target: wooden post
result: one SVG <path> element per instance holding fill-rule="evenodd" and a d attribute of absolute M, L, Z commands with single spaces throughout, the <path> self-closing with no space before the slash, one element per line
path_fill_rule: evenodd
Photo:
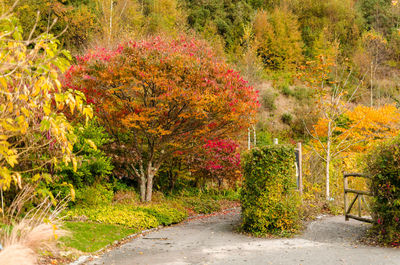
<path fill-rule="evenodd" d="M 300 141 L 297 145 L 299 160 L 298 170 L 299 176 L 299 191 L 301 197 L 303 193 L 303 188 L 302 171 L 302 144 Z"/>
<path fill-rule="evenodd" d="M 255 125 L 251 126 L 253 127 L 253 131 L 254 143 L 254 147 L 258 146 L 257 145 L 257 142 L 256 129 Z"/>
<path fill-rule="evenodd" d="M 358 214 L 360 218 L 361 216 L 361 196 L 363 196 L 361 193 L 358 197 Z"/>
<path fill-rule="evenodd" d="M 252 149 L 251 148 L 251 137 L 250 126 L 248 129 L 248 150 Z"/>
<path fill-rule="evenodd" d="M 343 182 L 344 180 L 344 186 L 343 184 L 344 190 L 344 208 L 345 220 L 348 221 L 349 219 L 347 215 L 347 200 L 346 191 L 348 187 L 347 177 L 344 173 Z"/>

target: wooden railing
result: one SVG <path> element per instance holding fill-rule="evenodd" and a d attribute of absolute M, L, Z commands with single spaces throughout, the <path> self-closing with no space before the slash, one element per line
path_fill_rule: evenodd
<path fill-rule="evenodd" d="M 364 196 L 371 196 L 372 194 L 371 192 L 367 191 L 362 191 L 351 189 L 348 188 L 348 178 L 351 177 L 360 177 L 369 179 L 369 176 L 363 174 L 357 173 L 344 173 L 344 208 L 345 220 L 348 221 L 350 217 L 351 218 L 357 220 L 370 223 L 374 223 L 374 220 L 371 218 L 366 218 L 362 216 L 362 201 L 366 206 L 367 209 L 370 213 L 370 208 Z M 358 202 L 358 216 L 351 214 L 350 212 L 356 201 Z M 347 204 L 347 195 L 348 193 L 352 194 L 356 194 L 354 198 L 349 205 L 348 207 Z"/>

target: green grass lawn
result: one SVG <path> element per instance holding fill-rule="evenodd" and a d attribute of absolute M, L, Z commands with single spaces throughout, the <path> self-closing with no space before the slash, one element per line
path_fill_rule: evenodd
<path fill-rule="evenodd" d="M 71 231 L 71 236 L 66 237 L 62 237 L 60 240 L 65 243 L 66 246 L 74 248 L 84 252 L 93 252 L 98 250 L 115 241 L 115 240 L 119 240 L 127 236 L 136 232 L 135 229 L 128 228 L 121 226 L 96 223 L 80 222 L 65 222 L 64 227 L 67 230 Z"/>

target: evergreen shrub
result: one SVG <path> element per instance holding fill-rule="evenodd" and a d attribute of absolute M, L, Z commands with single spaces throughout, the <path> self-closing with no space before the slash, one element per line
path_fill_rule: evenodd
<path fill-rule="evenodd" d="M 242 229 L 257 236 L 269 234 L 283 236 L 288 236 L 296 231 L 300 225 L 300 216 L 299 212 L 300 198 L 296 190 L 295 163 L 294 148 L 284 145 L 271 145 L 253 149 L 245 154 L 243 159 L 244 181 L 241 195 L 242 213 Z"/>
<path fill-rule="evenodd" d="M 371 151 L 367 157 L 368 173 L 371 177 L 371 190 L 373 194 L 372 203 L 372 215 L 377 222 L 373 225 L 372 231 L 377 235 L 377 240 L 382 243 L 394 246 L 400 245 L 400 137 L 396 137 L 396 138 L 386 143 L 376 147 Z"/>

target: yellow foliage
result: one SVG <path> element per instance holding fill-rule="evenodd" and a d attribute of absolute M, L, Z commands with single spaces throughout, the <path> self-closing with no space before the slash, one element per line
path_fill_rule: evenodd
<path fill-rule="evenodd" d="M 58 70 L 62 71 L 68 68 L 70 55 L 65 51 L 58 49 L 58 42 L 52 35 L 43 35 L 38 37 L 32 48 L 28 47 L 26 42 L 22 40 L 22 36 L 16 18 L 2 16 L 0 20 L 0 56 L 2 63 L 0 71 L 0 187 L 4 190 L 8 189 L 13 181 L 19 188 L 22 184 L 21 173 L 34 175 L 33 182 L 43 178 L 44 174 L 36 174 L 44 165 L 58 161 L 57 157 L 63 157 L 63 161 L 71 161 L 72 147 L 75 138 L 71 126 L 61 111 L 64 104 L 69 105 L 72 114 L 75 110 L 82 111 L 84 99 L 83 93 L 71 91 L 61 92 L 61 84 L 58 78 Z M 84 115 L 88 117 L 93 115 L 89 107 L 85 107 Z M 73 167 L 76 168 L 76 160 Z"/>

